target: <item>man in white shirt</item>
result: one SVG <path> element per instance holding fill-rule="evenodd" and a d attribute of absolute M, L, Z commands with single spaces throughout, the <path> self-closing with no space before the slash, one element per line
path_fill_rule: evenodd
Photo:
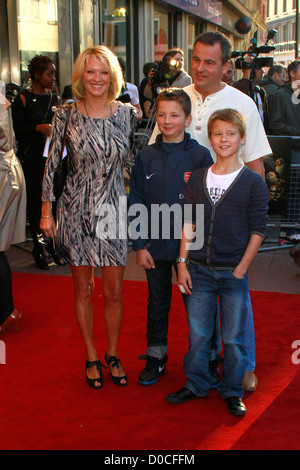
<path fill-rule="evenodd" d="M 216 156 L 209 142 L 207 131 L 207 125 L 210 115 L 218 109 L 229 108 L 235 109 L 243 115 L 246 121 L 246 141 L 239 156 L 249 168 L 264 177 L 264 170 L 263 157 L 272 153 L 261 119 L 256 106 L 252 99 L 240 91 L 222 82 L 222 76 L 230 66 L 231 50 L 231 43 L 225 35 L 219 32 L 206 32 L 197 37 L 194 44 L 191 68 L 191 75 L 194 83 L 184 88 L 191 98 L 192 104 L 192 122 L 186 130 L 202 145 L 209 149 L 214 160 Z M 243 386 L 246 391 L 255 391 L 258 379 L 254 373 L 255 367 L 255 339 L 251 301 L 249 297 L 248 308 L 248 333 L 245 346 L 247 350 L 248 363 L 244 379 Z M 148 144 L 154 143 L 156 136 L 159 132 L 156 126 Z"/>
<path fill-rule="evenodd" d="M 192 124 L 187 128 L 187 132 L 202 145 L 207 147 L 211 152 L 213 159 L 215 159 L 215 154 L 209 143 L 207 132 L 207 123 L 211 114 L 219 108 L 233 108 L 240 112 L 246 120 L 246 140 L 241 157 L 249 168 L 263 176 L 264 172 L 263 157 L 272 154 L 262 123 L 255 104 L 251 98 L 234 88 L 221 81 L 222 75 L 230 66 L 231 45 L 226 36 L 218 32 L 209 32 L 201 34 L 195 41 L 192 58 L 191 73 L 194 83 L 184 88 L 191 98 L 192 104 Z M 153 143 L 159 130 L 155 127 L 149 143 Z"/>

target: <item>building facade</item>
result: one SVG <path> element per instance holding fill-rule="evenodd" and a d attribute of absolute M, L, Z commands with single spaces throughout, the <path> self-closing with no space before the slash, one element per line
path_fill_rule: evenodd
<path fill-rule="evenodd" d="M 0 0 L 0 46 L 1 78 L 5 83 L 12 82 L 25 86 L 28 80 L 27 67 L 29 61 L 35 54 L 45 54 L 54 59 L 57 67 L 57 81 L 60 89 L 70 83 L 72 67 L 77 55 L 88 46 L 95 44 L 105 44 L 126 61 L 127 80 L 138 85 L 143 77 L 143 65 L 148 62 L 161 59 L 165 51 L 171 47 L 180 47 L 185 52 L 185 68 L 189 73 L 193 43 L 196 36 L 202 32 L 216 30 L 224 32 L 233 43 L 233 49 L 244 50 L 248 48 L 251 37 L 256 33 L 257 41 L 263 43 L 266 35 L 266 0 L 223 0 L 171 0 L 167 1 L 139 0 Z M 240 35 L 235 28 L 236 20 L 245 16 L 252 21 L 253 27 L 248 35 Z"/>
<path fill-rule="evenodd" d="M 266 23 L 269 29 L 275 29 L 277 33 L 274 39 L 274 44 L 276 47 L 274 54 L 274 63 L 286 65 L 290 62 L 299 57 L 299 41 L 297 38 L 297 18 L 298 14 L 297 3 L 300 0 L 285 0 L 281 1 L 275 0 L 267 0 L 267 16 Z"/>

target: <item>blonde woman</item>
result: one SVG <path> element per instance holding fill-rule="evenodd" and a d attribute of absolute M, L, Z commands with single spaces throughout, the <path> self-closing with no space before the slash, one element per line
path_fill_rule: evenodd
<path fill-rule="evenodd" d="M 86 353 L 86 379 L 89 386 L 96 389 L 102 388 L 103 382 L 102 368 L 93 339 L 93 312 L 92 297 L 94 286 L 94 267 L 101 266 L 102 278 L 102 287 L 105 301 L 104 314 L 107 336 L 107 346 L 105 357 L 114 384 L 123 386 L 127 384 L 127 378 L 118 356 L 118 341 L 122 319 L 122 291 L 123 275 L 127 258 L 127 240 L 120 222 L 125 215 L 119 209 L 124 191 L 123 168 L 130 170 L 133 163 L 133 145 L 137 114 L 135 108 L 130 105 L 125 105 L 115 100 L 119 95 L 122 85 L 122 73 L 116 56 L 106 46 L 94 46 L 81 53 L 74 64 L 72 80 L 72 91 L 77 101 L 72 105 L 66 137 L 66 146 L 68 154 L 68 165 L 67 178 L 63 192 L 57 203 L 57 230 L 63 253 L 63 259 L 70 265 L 75 288 L 75 315 L 84 344 Z M 51 206 L 55 198 L 53 192 L 53 180 L 63 142 L 63 135 L 68 107 L 62 107 L 56 114 L 53 124 L 53 130 L 43 184 L 41 227 L 48 237 L 56 233 L 56 227 L 52 217 Z M 109 216 L 109 223 L 115 224 L 115 230 L 108 231 L 103 222 Z"/>

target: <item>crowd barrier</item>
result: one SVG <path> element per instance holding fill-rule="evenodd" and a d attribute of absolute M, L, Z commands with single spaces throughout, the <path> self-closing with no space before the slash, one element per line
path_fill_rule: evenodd
<path fill-rule="evenodd" d="M 288 244 L 287 241 L 282 239 L 280 234 L 286 232 L 291 229 L 296 229 L 300 228 L 300 137 L 282 136 L 267 136 L 273 152 L 271 156 L 264 157 L 264 161 L 266 180 L 269 190 L 270 196 L 268 220 L 268 228 L 273 228 L 272 237 L 266 238 L 264 245 L 259 251 L 263 251 L 286 248 L 293 246 L 293 244 Z M 279 246 L 265 247 L 267 243 L 277 243 Z"/>

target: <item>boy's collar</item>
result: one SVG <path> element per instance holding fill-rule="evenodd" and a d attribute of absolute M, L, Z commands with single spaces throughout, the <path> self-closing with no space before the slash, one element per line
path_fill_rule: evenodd
<path fill-rule="evenodd" d="M 189 133 L 185 131 L 184 135 L 184 139 L 180 142 L 163 142 L 161 133 L 157 135 L 155 143 L 156 146 L 163 144 L 168 145 L 174 145 L 172 146 L 179 145 L 177 146 L 185 144 L 184 145 L 186 148 L 189 144 L 191 139 L 191 137 Z"/>

